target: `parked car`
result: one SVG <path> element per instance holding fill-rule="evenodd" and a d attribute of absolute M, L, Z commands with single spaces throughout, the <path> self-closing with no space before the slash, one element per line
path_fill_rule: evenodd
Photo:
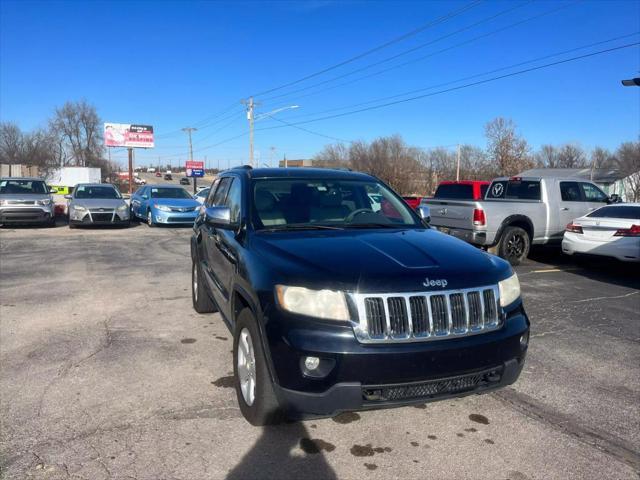
<path fill-rule="evenodd" d="M 134 177 L 134 183 L 137 185 L 145 185 L 147 183 L 146 180 L 139 177 Z"/>
<path fill-rule="evenodd" d="M 480 200 L 484 198 L 490 182 L 486 181 L 468 180 L 463 180 L 459 181 L 444 181 L 439 184 L 436 190 L 433 198 L 438 199 L 474 200 Z"/>
<path fill-rule="evenodd" d="M 190 185 L 190 181 L 188 177 L 182 177 L 179 182 L 181 186 L 182 185 Z"/>
<path fill-rule="evenodd" d="M 640 203 L 630 203 L 604 206 L 582 217 L 576 219 L 567 225 L 562 244 L 562 252 L 569 255 L 584 254 L 612 257 L 622 261 L 635 262 L 640 262 Z"/>
<path fill-rule="evenodd" d="M 484 200 L 423 199 L 422 205 L 430 208 L 431 224 L 444 233 L 448 233 L 480 247 L 488 248 L 516 266 L 527 257 L 532 244 L 560 244 L 564 234 L 565 227 L 571 220 L 606 204 L 618 201 L 617 196 L 609 197 L 593 183 L 580 179 L 545 177 L 501 177 L 492 181 Z"/>
<path fill-rule="evenodd" d="M 379 179 L 362 173 L 324 169 L 254 169 L 245 167 L 224 171 L 213 184 L 214 193 L 196 220 L 191 241 L 193 307 L 199 313 L 218 311 L 233 335 L 234 386 L 242 415 L 255 426 L 275 422 L 283 417 L 331 416 L 340 412 L 415 404 L 490 391 L 514 383 L 523 369 L 528 343 L 529 321 L 522 304 L 518 279 L 508 262 L 427 226 L 416 212 Z M 386 210 L 373 202 L 377 195 L 390 205 Z"/>
<path fill-rule="evenodd" d="M 167 185 L 147 185 L 142 188 L 137 190 L 131 198 L 131 216 L 146 221 L 150 228 L 159 224 L 166 225 L 193 224 L 194 220 L 197 215 L 200 203 L 196 200 L 182 187 L 175 185 L 171 186 Z"/>
<path fill-rule="evenodd" d="M 108 184 L 78 184 L 75 187 L 72 195 L 65 195 L 65 199 L 69 200 L 68 209 L 69 228 L 75 228 L 79 226 L 102 225 L 113 225 L 128 226 L 130 221 L 129 208 L 125 200 L 119 191 L 114 185 Z"/>
<path fill-rule="evenodd" d="M 173 180 L 172 175 L 170 172 L 168 172 L 164 174 L 164 180 L 170 181 Z"/>
<path fill-rule="evenodd" d="M 201 204 L 203 204 L 208 196 L 210 191 L 210 187 L 206 187 L 198 191 L 193 197 L 195 199 Z"/>
<path fill-rule="evenodd" d="M 160 171 L 156 171 L 155 173 L 155 177 L 162 177 L 162 173 Z"/>
<path fill-rule="evenodd" d="M 9 177 L 0 179 L 0 225 L 9 224 L 41 224 L 55 226 L 55 208 L 52 195 L 56 191 L 49 188 L 42 179 L 29 177 Z"/>

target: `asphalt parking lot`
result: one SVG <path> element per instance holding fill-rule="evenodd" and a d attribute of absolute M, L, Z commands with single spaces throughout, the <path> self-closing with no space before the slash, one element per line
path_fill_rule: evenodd
<path fill-rule="evenodd" d="M 533 332 L 525 371 L 513 387 L 494 393 L 412 407 L 352 414 L 261 429 L 250 426 L 241 416 L 232 386 L 231 336 L 217 314 L 199 316 L 191 309 L 189 229 L 148 228 L 140 225 L 127 229 L 3 229 L 0 233 L 0 357 L 1 477 L 8 479 L 200 479 L 319 478 L 416 479 L 469 478 L 522 480 L 539 478 L 636 479 L 640 476 L 640 280 L 639 268 L 610 262 L 577 261 L 561 256 L 557 250 L 539 250 L 527 264 L 517 268 Z"/>

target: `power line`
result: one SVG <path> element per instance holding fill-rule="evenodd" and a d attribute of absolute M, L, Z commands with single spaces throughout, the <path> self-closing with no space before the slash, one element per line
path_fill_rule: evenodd
<path fill-rule="evenodd" d="M 409 54 L 426 47 L 481 25 L 501 16 L 523 7 L 533 2 L 533 0 L 528 0 L 523 3 L 513 6 L 494 14 L 447 34 L 405 50 L 391 56 L 353 70 L 332 78 L 285 93 L 265 98 L 262 100 L 267 101 L 287 96 L 335 81 L 352 75 Z"/>
<path fill-rule="evenodd" d="M 309 114 L 297 115 L 290 118 L 300 118 L 347 109 L 400 97 L 419 92 L 449 85 L 495 73 L 528 64 L 537 62 L 562 55 L 585 49 L 590 48 L 614 41 L 620 40 L 638 35 L 640 31 L 631 33 L 577 47 L 543 56 L 480 73 L 437 84 L 408 91 L 398 94 L 382 97 L 376 99 L 340 107 L 325 110 Z"/>
<path fill-rule="evenodd" d="M 523 74 L 582 59 L 640 45 L 640 41 L 639 42 L 623 45 L 562 60 L 538 66 L 525 69 L 459 86 L 453 87 L 435 92 L 416 96 L 404 99 L 364 108 L 304 121 L 292 123 L 291 125 L 298 125 L 311 123 L 346 116 L 408 102 L 463 89 Z M 265 127 L 257 130 L 264 130 L 282 128 L 277 125 L 272 127 Z"/>
<path fill-rule="evenodd" d="M 479 5 L 484 0 L 475 0 L 470 3 L 456 10 L 454 10 L 398 37 L 338 63 L 298 79 L 270 89 L 259 92 L 252 95 L 254 97 L 263 95 L 297 84 L 353 62 L 378 51 L 400 42 L 434 26 L 445 22 L 450 19 L 455 17 Z"/>
<path fill-rule="evenodd" d="M 551 14 L 580 2 L 582 0 L 576 0 L 574 2 L 556 7 L 551 9 L 488 32 L 417 58 L 412 59 L 402 63 L 394 65 L 340 84 L 327 87 L 295 98 L 302 98 L 314 95 L 330 90 L 344 86 L 382 74 L 434 56 L 469 44 L 523 24 Z M 385 62 L 397 58 L 405 53 L 399 54 L 339 76 L 283 95 L 268 97 L 265 101 L 286 96 L 334 81 L 362 71 Z M 428 45 L 435 43 L 440 40 L 460 32 L 460 30 L 453 33 L 418 46 L 406 52 L 410 52 Z M 497 14 L 500 15 L 528 4 L 526 3 L 510 9 Z M 471 27 L 465 27 L 461 30 L 464 30 Z M 478 22 L 489 21 L 486 19 Z"/>
<path fill-rule="evenodd" d="M 215 114 L 209 116 L 204 119 L 192 123 L 195 127 L 202 129 L 216 124 L 225 119 L 215 122 L 211 123 L 211 120 L 214 120 L 224 115 L 234 109 L 238 108 L 237 102 L 234 102 L 233 104 L 219 112 Z M 183 133 L 181 129 L 178 129 L 173 131 L 157 134 L 153 137 L 158 138 L 164 138 Z"/>
<path fill-rule="evenodd" d="M 306 132 L 310 134 L 341 142 L 350 143 L 355 143 L 352 141 L 339 138 L 324 134 L 290 123 L 278 118 L 274 117 L 269 117 L 287 126 L 295 128 Z"/>

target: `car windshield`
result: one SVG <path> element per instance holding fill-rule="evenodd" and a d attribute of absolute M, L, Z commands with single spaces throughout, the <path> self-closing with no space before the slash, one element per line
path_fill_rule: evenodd
<path fill-rule="evenodd" d="M 0 194 L 18 194 L 22 195 L 29 194 L 46 194 L 47 192 L 46 184 L 42 181 L 28 180 L 2 180 L 0 183 Z"/>
<path fill-rule="evenodd" d="M 640 219 L 640 206 L 607 206 L 596 210 L 591 213 L 587 215 L 588 217 L 599 218 L 609 218 L 628 219 L 635 220 Z"/>
<path fill-rule="evenodd" d="M 95 185 L 90 186 L 84 185 L 80 185 L 75 189 L 74 194 L 75 199 L 118 199 L 122 198 L 120 194 L 114 187 L 106 185 L 105 186 Z"/>
<path fill-rule="evenodd" d="M 182 188 L 154 187 L 151 190 L 151 198 L 164 198 L 181 199 L 185 199 L 192 198 L 191 195 Z"/>
<path fill-rule="evenodd" d="M 254 183 L 254 223 L 258 229 L 277 230 L 315 228 L 376 228 L 421 227 L 422 225 L 403 200 L 379 182 L 371 181 L 321 179 L 256 179 Z"/>

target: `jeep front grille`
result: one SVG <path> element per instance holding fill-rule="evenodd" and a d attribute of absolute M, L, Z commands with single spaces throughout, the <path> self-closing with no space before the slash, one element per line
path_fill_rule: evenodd
<path fill-rule="evenodd" d="M 419 292 L 394 294 L 350 294 L 358 310 L 358 322 L 353 326 L 358 340 L 364 343 L 376 343 L 422 341 L 451 338 L 487 332 L 499 328 L 500 324 L 498 288 L 493 286 L 470 289 L 438 292 Z"/>

